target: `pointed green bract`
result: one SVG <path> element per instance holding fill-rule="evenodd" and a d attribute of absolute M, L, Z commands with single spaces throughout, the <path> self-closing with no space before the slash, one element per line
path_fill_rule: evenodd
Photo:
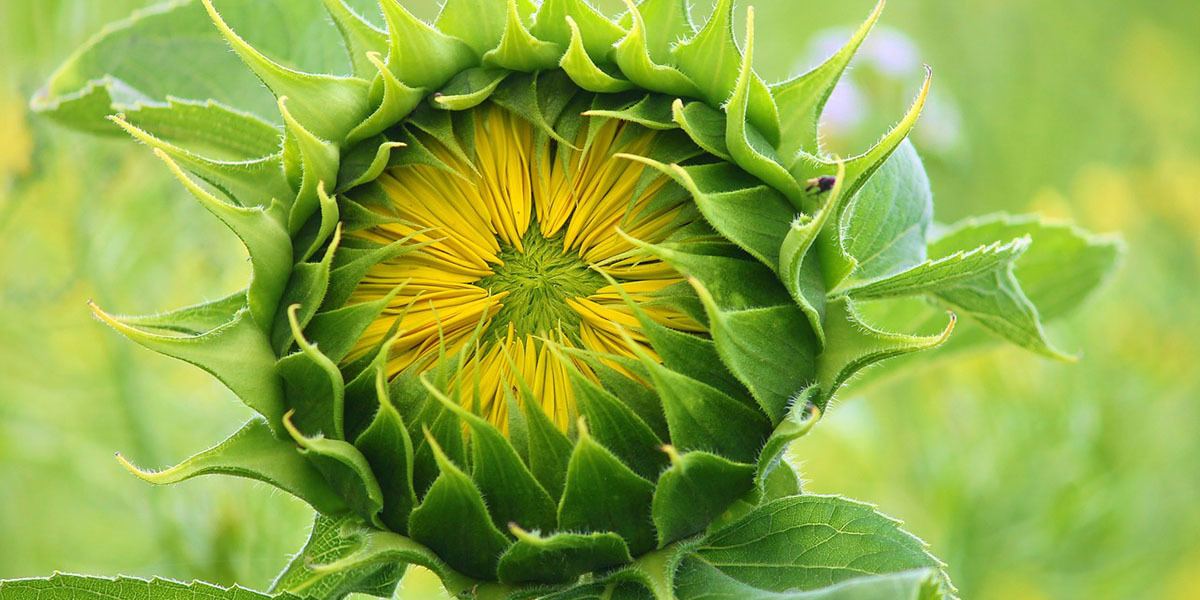
<path fill-rule="evenodd" d="M 466 575 L 481 579 L 495 578 L 496 566 L 500 555 L 511 543 L 492 523 L 480 491 L 468 476 L 450 461 L 429 432 L 426 437 L 436 459 L 440 474 L 410 517 L 409 530 L 413 539 L 426 545 L 451 565 Z"/>
<path fill-rule="evenodd" d="M 425 380 L 427 389 L 452 412 L 465 422 L 471 431 L 472 465 L 472 478 L 479 487 L 494 522 L 499 528 L 510 524 L 536 530 L 549 530 L 554 528 L 556 507 L 554 501 L 536 480 L 513 448 L 495 427 L 456 404 Z"/>
<path fill-rule="evenodd" d="M 461 40 L 446 34 L 414 17 L 396 0 L 384 0 L 380 2 L 389 31 L 389 52 L 386 64 L 398 80 L 414 88 L 436 89 L 457 73 L 476 64 L 478 60 L 471 48 Z"/>
<path fill-rule="evenodd" d="M 361 78 L 368 79 L 375 75 L 375 68 L 368 56 L 372 52 L 383 54 L 387 53 L 388 36 L 385 32 L 378 30 L 342 0 L 322 0 L 326 8 L 341 34 L 355 74 Z"/>
<path fill-rule="evenodd" d="M 822 110 L 852 58 L 879 18 L 885 5 L 885 0 L 880 0 L 872 14 L 841 49 L 814 70 L 772 87 L 771 93 L 778 105 L 782 128 L 778 153 L 787 161 L 786 165 L 790 166 L 800 152 L 815 156 L 820 154 L 817 126 Z"/>
<path fill-rule="evenodd" d="M 321 434 L 307 436 L 293 425 L 289 415 L 285 415 L 283 423 L 288 433 L 301 449 L 301 451 L 321 473 L 329 484 L 347 503 L 352 512 L 368 522 L 379 525 L 378 514 L 383 509 L 383 494 L 367 460 L 353 445 L 341 440 L 328 438 Z"/>
<path fill-rule="evenodd" d="M 671 458 L 671 467 L 660 476 L 655 489 L 653 505 L 653 518 L 658 534 L 660 547 L 680 539 L 702 532 L 736 500 L 753 488 L 754 466 L 735 463 L 718 455 L 704 452 L 691 452 L 680 455 L 670 446 L 664 450 Z"/>
<path fill-rule="evenodd" d="M 381 369 L 368 370 L 368 375 L 374 375 L 378 397 L 378 407 L 374 417 L 354 442 L 354 446 L 363 454 L 379 482 L 384 503 L 380 518 L 390 528 L 401 533 L 407 533 L 408 519 L 417 502 L 413 479 L 413 445 L 403 419 L 388 397 L 384 374 Z"/>
<path fill-rule="evenodd" d="M 95 316 L 130 339 L 155 352 L 190 363 L 213 375 L 235 393 L 241 401 L 264 417 L 278 433 L 284 409 L 284 401 L 281 383 L 274 369 L 275 357 L 266 340 L 246 309 L 238 311 L 231 320 L 213 329 L 197 335 L 168 335 L 132 326 L 104 312 L 93 304 L 92 309 Z"/>
<path fill-rule="evenodd" d="M 628 543 L 630 552 L 636 555 L 650 550 L 654 545 L 653 533 L 642 525 L 650 516 L 654 484 L 639 476 L 588 435 L 585 427 L 581 425 L 580 439 L 576 442 L 566 473 L 565 488 L 558 509 L 558 525 L 561 530 L 595 533 L 614 532 Z"/>
<path fill-rule="evenodd" d="M 623 539 L 615 533 L 574 534 L 568 533 L 544 537 L 517 529 L 513 529 L 518 541 L 501 557 L 498 569 L 498 575 L 501 582 L 512 584 L 543 584 L 570 583 L 587 573 L 603 571 L 630 562 L 632 558 Z"/>
<path fill-rule="evenodd" d="M 240 430 L 218 445 L 201 452 L 170 468 L 154 471 L 140 470 L 118 454 L 118 460 L 135 475 L 148 482 L 158 485 L 173 484 L 203 475 L 214 474 L 229 475 L 262 481 L 296 496 L 324 514 L 340 514 L 348 507 L 314 467 L 300 455 L 294 445 L 275 436 L 270 427 L 261 419 L 254 419 L 245 424 Z"/>
<path fill-rule="evenodd" d="M 253 270 L 253 276 L 247 294 L 248 307 L 260 327 L 265 327 L 271 322 L 286 283 L 285 279 L 292 257 L 292 250 L 289 236 L 280 222 L 282 215 L 278 204 L 273 204 L 269 209 L 234 206 L 217 198 L 202 188 L 184 173 L 166 151 L 156 147 L 155 153 L 203 206 L 229 227 L 241 240 L 249 253 Z"/>
<path fill-rule="evenodd" d="M 851 303 L 846 298 L 830 301 L 826 330 L 826 351 L 819 356 L 817 364 L 817 382 L 820 386 L 819 396 L 814 402 L 823 409 L 839 388 L 857 372 L 876 363 L 902 355 L 938 347 L 946 341 L 955 327 L 956 319 L 952 313 L 948 324 L 942 334 L 931 336 L 917 336 L 880 331 L 864 323 Z"/>
<path fill-rule="evenodd" d="M 799 308 L 791 304 L 740 310 L 722 310 L 700 281 L 692 280 L 709 317 L 709 327 L 718 353 L 734 375 L 749 389 L 765 413 L 774 423 L 781 419 L 789 403 L 813 378 L 816 371 L 815 338 Z"/>
<path fill-rule="evenodd" d="M 363 79 L 305 73 L 285 67 L 271 60 L 243 39 L 229 27 L 212 4 L 212 0 L 200 0 L 216 26 L 242 60 L 267 86 L 278 97 L 292 97 L 294 104 L 293 111 L 301 121 L 317 135 L 325 139 L 339 142 L 367 115 L 366 90 L 369 84 Z"/>

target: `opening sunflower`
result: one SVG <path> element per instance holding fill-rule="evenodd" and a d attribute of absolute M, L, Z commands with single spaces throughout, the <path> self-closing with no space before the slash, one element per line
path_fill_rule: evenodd
<path fill-rule="evenodd" d="M 372 266 L 354 292 L 351 302 L 374 302 L 390 296 L 387 308 L 366 330 L 346 360 L 361 358 L 398 331 L 387 365 L 389 377 L 411 368 L 426 370 L 461 351 L 464 365 L 456 377 L 457 401 L 507 432 L 509 393 L 526 384 L 553 424 L 566 431 L 578 415 L 566 363 L 556 346 L 634 357 L 632 344 L 653 353 L 630 304 L 661 325 L 682 331 L 703 332 L 700 322 L 661 298 L 674 286 L 686 285 L 682 277 L 663 261 L 642 251 L 634 240 L 658 243 L 697 219 L 688 196 L 662 174 L 622 155 L 646 155 L 662 136 L 636 124 L 606 119 L 583 131 L 573 140 L 546 140 L 531 122 L 491 103 L 473 110 L 465 129 L 474 139 L 468 154 L 456 140 L 439 140 L 425 133 L 418 140 L 440 164 L 411 164 L 391 168 L 377 179 L 377 191 L 385 202 L 374 205 L 389 221 L 352 235 L 384 246 L 407 239 L 416 249 Z M 584 361 L 574 361 L 580 372 L 593 376 Z"/>

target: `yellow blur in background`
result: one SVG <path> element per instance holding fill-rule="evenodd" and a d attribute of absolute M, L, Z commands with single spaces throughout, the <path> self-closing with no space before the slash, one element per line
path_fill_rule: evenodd
<path fill-rule="evenodd" d="M 950 222 L 974 213 L 1035 211 L 1124 236 L 1130 248 L 1122 269 L 1094 301 L 1051 331 L 1062 347 L 1084 355 L 1078 364 L 1050 363 L 1012 348 L 959 356 L 861 382 L 843 394 L 819 428 L 792 450 L 812 492 L 838 493 L 877 504 L 932 544 L 966 599 L 1200 598 L 1200 102 L 1200 4 L 1192 0 L 961 0 L 895 0 L 831 106 L 823 129 L 828 146 L 845 153 L 864 148 L 901 114 L 916 89 L 924 62 L 934 67 L 936 96 L 913 137 L 931 173 L 939 221 Z M 46 575 L 53 571 L 169 576 L 264 588 L 304 539 L 311 512 L 297 501 L 259 485 L 225 478 L 201 479 L 170 488 L 152 488 L 127 475 L 111 457 L 119 449 L 146 464 L 168 465 L 234 429 L 247 414 L 220 385 L 189 367 L 136 348 L 89 318 L 87 299 L 133 314 L 218 297 L 241 286 L 249 272 L 235 239 L 183 192 L 147 152 L 127 140 L 102 140 L 62 130 L 27 113 L 26 101 L 59 62 L 102 25 L 150 2 L 145 0 L 3 0 L 0 5 L 0 454 L 0 578 Z M 758 68 L 767 79 L 781 79 L 815 64 L 869 12 L 873 1 L 755 0 L 760 30 Z M 401 586 L 401 598 L 436 598 L 429 575 L 418 573 Z M 421 14 L 433 14 L 431 0 L 405 1 Z"/>

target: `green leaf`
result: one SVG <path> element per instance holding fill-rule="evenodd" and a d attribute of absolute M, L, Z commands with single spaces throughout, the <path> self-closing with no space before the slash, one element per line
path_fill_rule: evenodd
<path fill-rule="evenodd" d="M 708 107 L 720 107 L 728 101 L 736 89 L 743 58 L 734 38 L 733 19 L 734 0 L 719 0 L 710 19 L 695 36 L 674 46 L 671 51 L 677 67 L 695 81 L 703 93 Z M 769 89 L 757 76 L 751 83 L 748 111 L 746 117 L 759 131 L 766 132 L 766 138 L 773 143 L 779 143 L 779 119 Z"/>
<path fill-rule="evenodd" d="M 509 70 L 478 67 L 465 70 L 454 76 L 433 98 L 437 106 L 450 110 L 466 110 L 474 107 L 487 100 L 501 83 L 511 74 Z"/>
<path fill-rule="evenodd" d="M 511 584 L 545 583 L 549 584 L 574 582 L 584 574 L 601 571 L 628 563 L 633 560 L 625 543 L 619 535 L 612 533 L 596 533 L 588 534 L 560 533 L 545 537 L 513 527 L 517 541 L 500 559 L 498 574 L 501 582 Z"/>
<path fill-rule="evenodd" d="M 705 452 L 691 452 L 681 455 L 669 447 L 665 450 L 671 460 L 671 467 L 659 477 L 655 490 L 652 507 L 652 515 L 661 548 L 670 543 L 701 532 L 737 500 L 753 488 L 755 468 L 751 465 L 735 463 L 720 456 Z"/>
<path fill-rule="evenodd" d="M 932 193 L 922 162 L 910 141 L 905 140 L 887 160 L 866 182 L 846 209 L 843 221 L 843 245 L 848 254 L 855 259 L 857 266 L 848 281 L 865 281 L 889 275 L 918 265 L 926 259 L 926 240 L 933 213 Z"/>
<path fill-rule="evenodd" d="M 256 76 L 244 68 L 207 16 L 203 5 L 193 0 L 175 0 L 142 10 L 104 29 L 70 57 L 31 101 L 35 110 L 70 127 L 97 133 L 117 133 L 117 129 L 103 120 L 105 116 L 142 105 L 167 103 L 169 97 L 200 101 L 214 100 L 225 106 L 248 111 L 269 122 L 278 123 L 275 104 Z M 328 24 L 319 3 L 296 3 L 289 0 L 261 0 L 253 2 L 221 2 L 222 13 L 229 22 L 251 25 L 248 35 L 259 48 L 283 61 L 316 72 L 343 72 L 346 68 L 344 50 L 335 31 Z"/>
<path fill-rule="evenodd" d="M 382 89 L 382 96 L 373 112 L 347 134 L 345 144 L 353 144 L 369 138 L 384 131 L 401 120 L 418 106 L 427 94 L 425 88 L 414 88 L 402 83 L 380 58 L 380 54 L 372 52 L 366 57 L 378 73 L 376 89 Z M 342 182 L 347 187 L 373 180 L 374 176 L 368 177 L 364 176 L 352 182 Z M 381 146 L 378 153 L 383 154 L 385 150 Z M 376 96 L 380 93 L 374 92 Z"/>
<path fill-rule="evenodd" d="M 734 165 L 723 163 L 685 167 L 674 164 L 668 165 L 643 157 L 631 155 L 619 155 L 648 165 L 671 177 L 691 194 L 697 206 L 710 225 L 728 239 L 775 271 L 779 269 L 780 248 L 789 230 L 790 225 L 798 213 L 785 198 L 772 188 L 763 184 Z"/>
<path fill-rule="evenodd" d="M 408 538 L 391 532 L 371 529 L 362 529 L 355 532 L 354 536 L 359 543 L 354 551 L 343 558 L 327 563 L 310 565 L 311 571 L 321 574 L 333 574 L 357 571 L 368 567 L 391 566 L 401 563 L 420 565 L 434 572 L 448 591 L 457 595 L 476 586 L 477 582 L 452 569 L 437 555 L 428 548 Z"/>
<path fill-rule="evenodd" d="M 675 577 L 677 600 L 942 600 L 945 596 L 936 571 L 926 569 L 883 575 L 860 577 L 811 591 L 775 592 L 757 589 L 730 577 L 711 565 L 701 560 L 690 558 L 683 561 Z"/>
<path fill-rule="evenodd" d="M 443 6 L 435 22 L 437 29 L 466 42 L 479 57 L 498 46 L 505 32 L 507 17 L 507 0 L 498 0 L 491 2 L 481 3 L 470 0 L 448 0 Z M 526 17 L 532 12 L 529 0 L 523 0 L 517 10 L 519 19 Z"/>
<path fill-rule="evenodd" d="M 288 229 L 293 236 L 301 232 L 311 216 L 326 207 L 325 189 L 336 189 L 341 157 L 338 145 L 319 137 L 299 122 L 287 107 L 287 97 L 280 99 L 278 105 L 285 124 L 285 135 L 283 149 L 283 161 L 285 173 L 298 191 L 289 208 Z M 300 260 L 307 260 L 317 245 L 325 240 L 319 238 L 312 241 L 308 252 L 296 258 Z M 324 226 L 325 215 L 321 215 Z"/>
<path fill-rule="evenodd" d="M 279 360 L 276 366 L 279 374 L 282 379 L 292 414 L 291 420 L 298 430 L 308 435 L 321 435 L 345 440 L 344 421 L 344 397 L 345 381 L 337 365 L 304 337 L 296 318 L 298 304 L 288 308 L 289 324 L 300 350 Z"/>
<path fill-rule="evenodd" d="M 403 286 L 398 286 L 386 295 L 375 301 L 347 305 L 339 309 L 315 314 L 304 332 L 333 363 L 340 363 L 350 351 L 368 326 L 377 320 Z"/>
<path fill-rule="evenodd" d="M 148 580 L 130 577 L 104 577 L 62 574 L 56 574 L 49 577 L 0 581 L 0 596 L 7 600 L 45 600 L 56 599 L 87 600 L 138 600 L 143 599 L 166 600 L 297 600 L 296 596 L 288 594 L 268 595 L 248 590 L 239 586 L 225 587 L 197 581 L 185 583 L 158 578 Z"/>
<path fill-rule="evenodd" d="M 121 317 L 124 324 L 142 329 L 156 329 L 166 333 L 176 333 L 190 335 L 198 335 L 231 321 L 238 312 L 245 308 L 246 295 L 244 290 L 220 299 L 150 315 L 131 317 Z"/>
<path fill-rule="evenodd" d="M 586 426 L 581 423 L 579 435 L 567 469 L 565 487 L 558 511 L 558 526 L 559 530 L 594 533 L 613 532 L 625 540 L 632 554 L 640 554 L 654 548 L 655 542 L 652 531 L 645 525 L 649 522 L 654 485 L 649 481 L 639 476 L 588 435 Z"/>
<path fill-rule="evenodd" d="M 868 505 L 832 496 L 805 495 L 780 499 L 758 507 L 738 521 L 710 535 L 693 556 L 741 584 L 771 592 L 817 589 L 865 575 L 894 573 L 916 569 L 941 569 L 942 563 L 928 552 L 923 542 L 900 528 L 900 523 L 879 513 Z"/>
<path fill-rule="evenodd" d="M 677 128 L 676 124 L 672 122 L 671 111 L 671 99 L 659 95 L 649 94 L 629 106 L 617 109 L 594 109 L 583 112 L 584 116 L 614 119 L 636 123 L 650 129 L 657 130 L 667 130 Z"/>
<path fill-rule="evenodd" d="M 363 546 L 362 532 L 366 526 L 354 516 L 335 517 L 317 514 L 309 538 L 303 548 L 276 578 L 271 589 L 275 592 L 287 592 L 304 598 L 325 599 L 340 599 L 351 593 L 374 593 L 378 596 L 390 597 L 407 565 L 403 563 L 368 565 L 363 567 L 340 570 L 320 570 L 313 567 L 329 564 L 351 556 Z"/>
<path fill-rule="evenodd" d="M 131 107 L 121 114 L 127 122 L 172 144 L 214 160 L 235 161 L 254 159 L 274 154 L 279 151 L 280 131 L 277 126 L 253 114 L 229 107 L 210 99 L 201 101 L 181 99 L 168 96 L 164 104 L 144 104 Z"/>
<path fill-rule="evenodd" d="M 543 0 L 535 16 L 535 24 L 530 28 L 531 33 L 541 39 L 553 42 L 563 47 L 574 44 L 577 38 L 590 59 L 601 63 L 606 61 L 615 43 L 625 36 L 623 29 L 594 8 L 587 0 Z"/>
<path fill-rule="evenodd" d="M 726 127 L 726 115 L 719 110 L 709 106 L 703 102 L 695 101 L 686 103 L 681 99 L 676 99 L 672 105 L 672 117 L 676 124 L 687 133 L 689 137 L 694 143 L 705 151 L 725 161 L 732 161 L 725 139 Z"/>
<path fill-rule="evenodd" d="M 689 243 L 676 244 L 669 242 L 651 245 L 632 238 L 626 238 L 636 245 L 666 262 L 683 275 L 698 279 L 713 296 L 717 304 L 723 309 L 751 309 L 760 307 L 785 305 L 793 302 L 788 292 L 773 272 L 763 264 L 731 244 L 714 244 L 711 248 Z"/>
<path fill-rule="evenodd" d="M 364 79 L 370 79 L 375 75 L 376 69 L 367 55 L 373 52 L 382 55 L 387 53 L 388 38 L 386 32 L 379 30 L 351 7 L 346 4 L 345 0 L 323 0 L 326 9 L 340 32 L 355 75 Z"/>
<path fill-rule="evenodd" d="M 190 171 L 216 187 L 243 207 L 268 206 L 275 200 L 286 201 L 294 195 L 281 170 L 280 146 L 281 132 L 275 127 L 252 115 L 225 107 L 212 101 L 198 102 L 169 98 L 165 105 L 140 105 L 109 119 L 136 139 L 166 153 Z"/>
<path fill-rule="evenodd" d="M 1121 252 L 1120 243 L 1114 239 L 1091 235 L 1066 225 L 1046 226 L 1033 219 L 1010 220 L 1002 215 L 980 220 L 969 220 L 955 227 L 930 245 L 930 256 L 940 259 L 976 248 L 977 244 L 1008 240 L 1011 235 L 1034 241 L 1027 253 L 1034 253 L 1040 238 L 1046 247 L 1033 256 L 1030 265 L 1025 272 L 1042 302 L 1048 306 L 1053 316 L 1063 314 L 1086 298 L 1111 271 Z M 1074 359 L 1054 348 L 1047 339 L 1038 307 L 1025 293 L 1020 270 L 1009 261 L 994 269 L 931 291 L 938 301 L 960 312 L 1006 340 L 1048 357 L 1069 360 Z"/>
<path fill-rule="evenodd" d="M 654 321 L 624 290 L 616 280 L 608 277 L 609 282 L 617 291 L 638 320 L 643 333 L 665 366 L 674 371 L 712 386 L 731 396 L 740 397 L 749 391 L 725 369 L 719 368 L 723 364 L 713 341 L 693 334 L 672 329 Z M 615 394 L 618 398 L 626 399 L 626 393 Z M 606 382 L 605 375 L 598 375 L 602 383 Z M 592 363 L 604 364 L 602 360 L 593 360 Z M 620 386 L 619 390 L 628 390 L 628 386 Z M 657 412 L 661 415 L 661 407 Z"/>
<path fill-rule="evenodd" d="M 410 517 L 409 530 L 412 539 L 426 545 L 450 565 L 470 577 L 487 580 L 495 579 L 498 558 L 510 545 L 509 540 L 493 525 L 480 491 L 469 477 L 450 461 L 427 429 L 426 436 L 429 446 L 433 450 L 440 474 Z"/>
<path fill-rule="evenodd" d="M 986 275 L 1005 275 L 1013 263 L 1030 247 L 1030 238 L 1024 237 L 1005 243 L 997 242 L 968 251 L 959 251 L 939 259 L 928 261 L 908 270 L 846 289 L 843 293 L 856 300 L 868 300 L 908 296 L 927 293 L 936 294 L 952 291 L 963 286 L 969 287 L 977 283 Z"/>
<path fill-rule="evenodd" d="M 386 65 L 400 81 L 413 88 L 436 89 L 456 74 L 470 67 L 477 66 L 478 58 L 475 51 L 461 39 L 454 37 L 455 33 L 447 29 L 434 28 L 413 15 L 396 0 L 380 2 L 389 32 L 389 51 Z M 493 2 L 487 6 L 499 6 L 499 3 Z M 460 3 L 447 4 L 447 9 L 452 9 L 452 5 Z M 503 27 L 503 12 L 499 27 Z"/>
<path fill-rule="evenodd" d="M 770 497 L 769 486 L 780 481 L 772 482 L 772 477 L 777 469 L 791 471 L 790 466 L 786 464 L 786 450 L 791 443 L 807 434 L 819 420 L 823 412 L 814 403 L 820 390 L 815 386 L 809 388 L 800 394 L 788 409 L 786 417 L 775 429 L 768 438 L 759 455 L 755 474 L 757 487 L 764 497 Z M 784 487 L 788 485 L 788 479 L 794 479 L 796 475 L 792 472 L 790 478 L 786 475 L 782 476 Z"/>
<path fill-rule="evenodd" d="M 573 444 L 550 420 L 526 386 L 522 386 L 520 405 L 527 428 L 528 447 L 527 452 L 530 470 L 546 490 L 555 498 L 562 498 L 568 466 L 573 450 Z"/>
<path fill-rule="evenodd" d="M 633 84 L 615 74 L 611 74 L 595 62 L 594 56 L 588 49 L 588 43 L 575 20 L 568 16 L 566 22 L 570 30 L 570 34 L 567 48 L 559 62 L 559 66 L 580 88 L 597 93 L 617 93 L 633 89 Z M 600 56 L 606 56 L 608 50 L 604 50 Z"/>
<path fill-rule="evenodd" d="M 965 220 L 952 226 L 930 244 L 929 250 L 931 257 L 941 257 L 997 241 L 1005 241 L 1028 236 L 1033 243 L 1016 264 L 1014 273 L 1024 292 L 1037 308 L 1041 318 L 1048 321 L 1066 315 L 1089 298 L 1113 273 L 1124 252 L 1124 243 L 1115 236 L 1093 234 L 1067 223 L 1047 221 L 1035 216 L 1012 216 L 997 214 Z"/>
<path fill-rule="evenodd" d="M 252 267 L 252 278 L 247 294 L 248 307 L 259 327 L 265 329 L 272 323 L 274 312 L 285 288 L 290 271 L 293 257 L 291 239 L 282 224 L 282 211 L 279 204 L 273 202 L 269 208 L 236 206 L 215 197 L 185 174 L 175 161 L 162 148 L 156 148 L 155 153 L 203 206 L 222 221 L 243 243 L 249 254 Z"/>
<path fill-rule="evenodd" d="M 118 460 L 135 475 L 151 484 L 162 485 L 173 484 L 203 475 L 220 474 L 247 478 L 267 483 L 299 498 L 325 514 L 338 514 L 346 511 L 346 505 L 315 468 L 300 453 L 294 443 L 277 438 L 264 420 L 255 418 L 244 425 L 240 430 L 218 445 L 199 453 L 172 467 L 157 471 L 148 471 L 137 468 L 118 453 Z"/>
<path fill-rule="evenodd" d="M 846 198 L 852 198 L 869 180 L 872 176 L 902 144 L 916 123 L 927 100 L 932 82 L 932 71 L 927 70 L 926 77 L 919 93 L 904 117 L 874 146 L 863 154 L 843 161 L 831 162 L 806 155 L 790 169 L 798 181 L 807 181 L 817 177 L 836 175 Z M 827 288 L 834 288 L 853 272 L 857 266 L 857 260 L 846 252 L 847 238 L 843 229 L 844 211 L 831 216 L 818 241 L 823 274 Z M 845 211 L 846 203 L 840 203 L 840 210 Z"/>
<path fill-rule="evenodd" d="M 291 306 L 299 304 L 296 319 L 301 329 L 305 328 L 320 308 L 330 283 L 330 273 L 334 257 L 340 245 L 341 239 L 339 227 L 320 262 L 301 262 L 294 265 L 286 288 L 280 301 L 270 339 L 271 347 L 280 355 L 285 354 L 295 341 L 289 321 L 289 311 Z"/>

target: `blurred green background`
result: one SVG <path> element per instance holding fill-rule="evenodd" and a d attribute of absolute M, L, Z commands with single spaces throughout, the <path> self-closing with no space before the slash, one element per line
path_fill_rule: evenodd
<path fill-rule="evenodd" d="M 811 489 L 875 502 L 933 544 L 966 598 L 1200 598 L 1200 180 L 1200 4 L 1192 0 L 895 0 L 830 111 L 826 134 L 830 146 L 843 152 L 864 147 L 906 108 L 926 62 L 934 67 L 936 96 L 915 137 L 929 168 L 941 221 L 1000 210 L 1034 211 L 1075 220 L 1094 230 L 1121 232 L 1130 247 L 1124 266 L 1100 296 L 1051 332 L 1063 348 L 1084 351 L 1078 365 L 1050 363 L 1013 349 L 995 350 L 915 367 L 846 392 L 819 429 L 793 449 Z M 123 472 L 111 455 L 119 449 L 146 465 L 167 465 L 227 434 L 248 414 L 220 385 L 191 368 L 133 347 L 89 317 L 87 299 L 122 312 L 141 313 L 222 295 L 241 286 L 249 271 L 233 237 L 176 186 L 149 153 L 124 140 L 101 140 L 65 131 L 28 115 L 25 102 L 54 67 L 101 25 L 149 2 L 141 0 L 4 0 L 0 2 L 0 544 L 0 578 L 46 575 L 53 571 L 158 575 L 264 587 L 304 538 L 310 514 L 298 501 L 258 485 L 230 479 L 201 479 L 171 488 L 153 489 Z M 812 65 L 869 12 L 872 1 L 756 0 L 760 35 L 759 70 L 777 80 Z M 404 598 L 429 598 L 426 580 L 406 582 Z M 405 2 L 431 15 L 432 1 Z"/>

